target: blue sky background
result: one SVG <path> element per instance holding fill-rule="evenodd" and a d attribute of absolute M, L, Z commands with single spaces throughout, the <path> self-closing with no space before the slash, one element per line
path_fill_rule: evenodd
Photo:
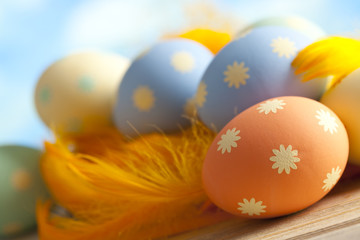
<path fill-rule="evenodd" d="M 37 116 L 33 103 L 33 92 L 38 78 L 48 65 L 54 61 L 76 50 L 93 49 L 108 50 L 132 58 L 143 49 L 152 44 L 163 35 L 181 30 L 196 22 L 201 22 L 204 14 L 197 5 L 206 4 L 209 8 L 218 12 L 219 21 L 230 21 L 234 27 L 240 27 L 260 19 L 271 16 L 301 16 L 310 20 L 322 28 L 330 35 L 350 35 L 355 37 L 360 36 L 360 1 L 352 0 L 294 0 L 255 0 L 251 1 L 235 0 L 192 1 L 188 0 L 49 0 L 0 0 L 0 144 L 21 144 L 30 146 L 41 147 L 43 140 L 51 138 L 49 132 Z"/>

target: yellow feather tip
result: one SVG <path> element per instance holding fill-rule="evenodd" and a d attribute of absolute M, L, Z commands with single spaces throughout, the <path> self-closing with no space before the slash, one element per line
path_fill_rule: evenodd
<path fill-rule="evenodd" d="M 360 67 L 360 53 L 360 41 L 353 39 L 342 37 L 330 37 L 314 43 L 302 50 L 292 62 L 292 66 L 296 68 L 295 73 L 298 74 L 303 74 L 303 81 L 308 81 L 317 78 L 332 77 L 332 81 L 330 82 L 329 87 L 332 87 L 341 82 L 341 80 L 353 71 Z"/>
<path fill-rule="evenodd" d="M 177 134 L 167 135 L 158 133 L 142 136 L 136 140 L 127 141 L 114 130 L 76 136 L 60 136 L 55 144 L 45 143 L 46 151 L 41 162 L 42 172 L 56 203 L 67 209 L 74 217 L 64 217 L 51 214 L 51 207 L 54 202 L 38 203 L 38 213 L 39 231 L 41 239 L 61 240 L 65 239 L 70 240 L 105 240 L 120 239 L 124 240 L 153 239 L 167 236 L 215 223 L 231 217 L 211 204 L 202 186 L 201 175 L 202 164 L 208 148 L 215 137 L 214 133 L 197 121 L 191 128 Z"/>

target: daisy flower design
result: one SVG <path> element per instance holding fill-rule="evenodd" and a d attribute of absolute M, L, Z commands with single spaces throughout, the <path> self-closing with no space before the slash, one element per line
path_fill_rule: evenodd
<path fill-rule="evenodd" d="M 250 76 L 247 73 L 249 69 L 247 66 L 246 68 L 244 62 L 239 63 L 235 61 L 233 64 L 234 65 L 229 65 L 228 64 L 227 69 L 224 73 L 225 77 L 226 76 L 224 80 L 225 83 L 228 83 L 228 87 L 230 88 L 233 86 L 235 86 L 235 88 L 239 88 L 241 84 L 242 85 L 246 85 L 246 78 L 247 80 Z"/>
<path fill-rule="evenodd" d="M 318 124 L 321 126 L 323 126 L 324 131 L 327 132 L 329 131 L 332 135 L 334 132 L 337 133 L 337 129 L 339 126 L 336 121 L 335 117 L 331 116 L 330 112 L 326 111 L 325 111 L 322 109 L 318 110 L 315 112 L 317 113 L 315 117 L 319 120 Z"/>
<path fill-rule="evenodd" d="M 229 153 L 231 153 L 231 149 L 237 147 L 237 143 L 236 143 L 241 137 L 237 135 L 241 132 L 235 128 L 231 129 L 233 130 L 228 129 L 225 134 L 222 135 L 220 141 L 218 141 L 218 147 L 217 151 L 220 151 L 221 149 L 221 153 L 224 154 L 226 150 Z"/>
<path fill-rule="evenodd" d="M 338 165 L 335 170 L 335 168 L 332 168 L 332 171 L 329 173 L 327 173 L 327 178 L 323 181 L 324 185 L 324 186 L 321 188 L 325 190 L 323 191 L 327 191 L 329 190 L 336 184 L 340 177 L 341 170 Z"/>
<path fill-rule="evenodd" d="M 256 215 L 260 215 L 262 213 L 266 212 L 266 210 L 263 210 L 266 208 L 265 204 L 264 206 L 262 201 L 260 201 L 256 202 L 254 198 L 251 198 L 250 201 L 244 198 L 243 201 L 238 203 L 239 207 L 240 208 L 236 208 L 243 214 L 247 214 L 250 216 Z"/>
<path fill-rule="evenodd" d="M 296 150 L 292 150 L 292 146 L 288 145 L 286 149 L 285 149 L 284 145 L 281 144 L 279 150 L 275 149 L 272 150 L 275 155 L 275 156 L 270 157 L 270 161 L 275 162 L 272 166 L 272 169 L 278 169 L 278 173 L 281 174 L 285 170 L 286 174 L 290 174 L 290 170 L 292 169 L 296 170 L 297 169 L 297 165 L 295 163 L 300 161 L 300 158 L 296 157 L 298 156 L 298 151 Z"/>
<path fill-rule="evenodd" d="M 261 103 L 257 110 L 259 110 L 259 113 L 265 113 L 266 115 L 270 113 L 270 112 L 275 113 L 277 113 L 277 110 L 284 109 L 283 106 L 287 104 L 282 100 L 276 99 L 272 100 L 269 100 L 264 103 Z"/>
<path fill-rule="evenodd" d="M 278 37 L 277 39 L 273 39 L 271 44 L 269 45 L 273 48 L 273 52 L 278 54 L 279 59 L 280 58 L 284 56 L 288 59 L 292 56 L 295 56 L 297 49 L 295 46 L 295 43 L 291 41 L 287 38 Z"/>

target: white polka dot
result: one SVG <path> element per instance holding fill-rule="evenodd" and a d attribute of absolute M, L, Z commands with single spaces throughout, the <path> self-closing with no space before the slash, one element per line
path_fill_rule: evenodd
<path fill-rule="evenodd" d="M 184 51 L 180 51 L 182 52 L 177 52 L 172 55 L 171 60 L 171 64 L 174 68 L 177 71 L 183 73 L 188 73 L 192 71 L 195 66 L 195 61 L 191 53 Z"/>
<path fill-rule="evenodd" d="M 139 111 L 146 112 L 150 111 L 154 106 L 155 104 L 155 98 L 153 90 L 152 90 L 147 86 L 138 86 L 133 93 L 132 99 L 134 105 Z"/>
<path fill-rule="evenodd" d="M 20 191 L 24 191 L 28 189 L 31 185 L 32 181 L 30 173 L 24 169 L 19 169 L 12 174 L 11 179 L 12 186 L 17 190 Z"/>

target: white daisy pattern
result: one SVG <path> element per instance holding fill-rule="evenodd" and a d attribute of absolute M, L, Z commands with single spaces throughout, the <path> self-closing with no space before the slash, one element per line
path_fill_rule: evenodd
<path fill-rule="evenodd" d="M 266 207 L 265 204 L 264 206 L 262 201 L 255 202 L 255 198 L 251 198 L 250 201 L 244 198 L 243 201 L 244 202 L 238 202 L 239 207 L 237 209 L 243 214 L 248 214 L 249 216 L 258 215 L 258 217 L 261 213 L 265 213 L 267 211 L 263 209 L 267 208 Z"/>
<path fill-rule="evenodd" d="M 197 90 L 196 94 L 194 98 L 195 103 L 197 107 L 203 107 L 203 106 L 206 101 L 206 97 L 208 93 L 207 91 L 207 87 L 206 83 L 202 82 L 200 82 L 200 83 Z"/>
<path fill-rule="evenodd" d="M 278 169 L 278 174 L 281 174 L 285 170 L 286 174 L 290 174 L 290 170 L 292 169 L 296 170 L 297 168 L 296 162 L 300 162 L 300 158 L 296 157 L 298 156 L 298 151 L 296 150 L 292 150 L 292 145 L 288 145 L 286 149 L 285 148 L 283 144 L 281 144 L 279 150 L 275 149 L 271 151 L 276 155 L 271 157 L 270 156 L 270 161 L 275 162 L 272 166 L 272 169 Z"/>
<path fill-rule="evenodd" d="M 180 51 L 175 53 L 171 56 L 171 64 L 174 68 L 177 71 L 181 73 L 188 73 L 192 71 L 194 69 L 195 65 L 195 60 L 191 53 L 184 51 Z"/>
<path fill-rule="evenodd" d="M 218 146 L 217 152 L 221 150 L 221 153 L 224 154 L 226 150 L 229 153 L 231 153 L 231 149 L 237 147 L 237 141 L 241 139 L 241 137 L 237 135 L 241 132 L 235 128 L 231 129 L 233 130 L 228 129 L 225 134 L 224 133 L 221 137 L 221 140 L 217 142 Z"/>
<path fill-rule="evenodd" d="M 322 109 L 318 110 L 315 112 L 317 113 L 315 117 L 319 120 L 318 124 L 321 126 L 323 126 L 324 131 L 327 132 L 329 131 L 331 134 L 336 133 L 337 133 L 337 129 L 339 126 L 336 121 L 335 117 L 331 116 L 330 112 L 329 111 L 325 111 Z"/>
<path fill-rule="evenodd" d="M 335 168 L 332 168 L 332 171 L 329 173 L 327 173 L 327 178 L 324 180 L 323 181 L 324 185 L 323 185 L 322 189 L 324 189 L 324 191 L 328 191 L 329 190 L 336 184 L 340 177 L 341 170 L 338 165 L 335 170 Z"/>
<path fill-rule="evenodd" d="M 132 97 L 133 103 L 136 108 L 140 111 L 143 112 L 147 112 L 151 110 L 154 106 L 155 102 L 154 92 L 147 86 L 138 86 L 134 91 Z"/>
<path fill-rule="evenodd" d="M 278 55 L 280 58 L 284 56 L 288 59 L 293 56 L 295 56 L 297 49 L 295 46 L 295 42 L 289 40 L 289 38 L 278 37 L 277 39 L 273 39 L 271 44 L 269 45 L 273 48 L 273 52 L 278 54 Z"/>
<path fill-rule="evenodd" d="M 259 110 L 259 113 L 265 113 L 265 115 L 269 114 L 270 112 L 275 113 L 277 113 L 277 110 L 284 109 L 283 106 L 287 104 L 282 100 L 276 99 L 272 99 L 274 100 L 269 100 L 264 103 L 261 103 L 257 110 Z"/>
<path fill-rule="evenodd" d="M 234 61 L 233 65 L 228 65 L 226 71 L 224 71 L 224 75 L 227 76 L 224 78 L 224 82 L 227 83 L 229 88 L 233 87 L 238 88 L 241 86 L 239 85 L 246 85 L 246 81 L 250 76 L 246 73 L 250 70 L 249 69 L 248 67 L 245 67 L 245 63 L 243 62 L 239 63 L 236 61 Z"/>

